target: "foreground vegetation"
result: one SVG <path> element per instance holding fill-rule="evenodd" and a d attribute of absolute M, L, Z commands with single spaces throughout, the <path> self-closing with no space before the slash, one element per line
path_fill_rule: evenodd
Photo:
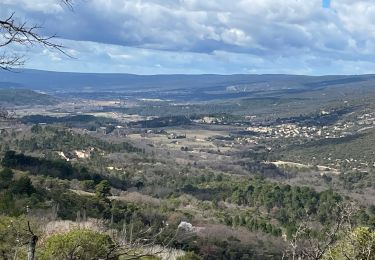
<path fill-rule="evenodd" d="M 375 207 L 372 198 L 374 179 L 372 150 L 373 129 L 367 127 L 372 121 L 372 106 L 357 108 L 357 104 L 324 108 L 329 112 L 322 113 L 310 110 L 309 114 L 280 118 L 249 118 L 240 113 L 206 114 L 205 109 L 194 114 L 176 112 L 174 116 L 162 116 L 150 119 L 144 118 L 126 123 L 111 118 L 89 115 L 49 116 L 27 116 L 19 120 L 13 119 L 1 129 L 0 144 L 1 167 L 0 172 L 0 252 L 3 259 L 23 259 L 31 253 L 38 259 L 282 259 L 372 259 L 374 254 Z M 133 107 L 133 111 L 151 108 Z M 250 106 L 254 105 L 248 100 L 241 100 Z M 364 123 L 354 124 L 359 117 Z"/>

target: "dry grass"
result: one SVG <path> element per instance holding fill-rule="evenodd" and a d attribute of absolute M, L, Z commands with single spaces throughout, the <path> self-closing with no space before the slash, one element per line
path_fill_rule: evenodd
<path fill-rule="evenodd" d="M 157 207 L 161 205 L 161 200 L 159 199 L 154 198 L 150 196 L 142 194 L 138 192 L 132 192 L 122 191 L 119 196 L 110 196 L 109 199 L 111 200 L 115 200 L 127 202 L 130 202 L 138 204 L 144 204 L 148 205 L 157 206 Z M 95 193 L 88 192 L 80 190 L 76 190 L 70 189 L 70 191 L 82 196 L 95 196 Z"/>
<path fill-rule="evenodd" d="M 113 200 L 117 200 L 121 201 L 130 202 L 138 204 L 143 204 L 150 205 L 158 207 L 161 205 L 161 200 L 159 199 L 157 199 L 147 195 L 144 195 L 138 192 L 123 192 L 118 196 L 111 196 L 110 199 Z"/>
<path fill-rule="evenodd" d="M 157 254 L 157 256 L 162 258 L 162 260 L 176 260 L 178 256 L 179 257 L 185 255 L 185 252 L 181 250 L 171 249 L 172 248 L 168 249 L 156 245 L 156 246 L 151 247 L 144 250 L 144 253 L 149 254 Z M 160 253 L 157 252 L 162 252 Z"/>
<path fill-rule="evenodd" d="M 58 220 L 49 222 L 45 225 L 43 229 L 45 237 L 48 237 L 55 234 L 62 233 L 66 233 L 72 230 L 77 229 L 87 229 L 95 231 L 102 232 L 106 230 L 103 221 L 96 219 L 88 219 L 87 221 L 75 222 L 67 220 Z"/>

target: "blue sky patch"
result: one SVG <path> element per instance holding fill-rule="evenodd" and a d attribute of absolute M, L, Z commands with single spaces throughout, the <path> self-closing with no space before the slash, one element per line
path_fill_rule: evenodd
<path fill-rule="evenodd" d="M 323 0 L 323 8 L 330 8 L 331 4 L 331 0 Z"/>

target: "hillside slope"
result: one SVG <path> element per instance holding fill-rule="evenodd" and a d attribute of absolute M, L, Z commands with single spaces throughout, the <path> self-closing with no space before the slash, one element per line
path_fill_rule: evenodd
<path fill-rule="evenodd" d="M 45 94 L 39 93 L 31 90 L 23 89 L 17 89 L 11 88 L 1 89 L 0 87 L 0 105 L 5 105 L 3 106 L 12 105 L 22 106 L 27 105 L 49 105 L 53 104 L 57 102 L 57 99 Z"/>

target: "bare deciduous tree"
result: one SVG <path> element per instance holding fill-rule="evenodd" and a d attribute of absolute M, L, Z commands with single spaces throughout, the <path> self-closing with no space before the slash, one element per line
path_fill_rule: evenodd
<path fill-rule="evenodd" d="M 322 258 L 325 254 L 337 241 L 340 235 L 350 234 L 353 229 L 352 220 L 354 216 L 358 211 L 358 208 L 355 204 L 347 202 L 349 203 L 341 203 L 336 205 L 335 212 L 335 216 L 330 227 L 326 227 L 318 228 L 311 219 L 304 219 L 298 226 L 296 231 L 292 236 L 289 242 L 289 247 L 284 255 L 294 260 L 297 259 L 306 259 L 317 260 Z M 313 231 L 318 231 L 319 235 L 313 234 Z"/>
<path fill-rule="evenodd" d="M 35 258 L 35 252 L 38 239 L 38 237 L 39 236 L 35 235 L 30 226 L 30 222 L 28 220 L 27 226 L 28 224 L 28 231 L 30 235 L 30 238 L 28 246 L 28 260 L 34 260 Z"/>
<path fill-rule="evenodd" d="M 5 108 L 0 106 L 0 121 L 3 120 L 7 120 L 9 116 L 9 112 Z"/>
<path fill-rule="evenodd" d="M 15 116 L 15 112 L 4 107 L 0 106 L 0 123 L 4 123 L 4 122 L 8 124 L 10 123 L 13 124 L 17 122 L 17 120 Z"/>
<path fill-rule="evenodd" d="M 42 36 L 38 30 L 42 28 L 37 25 L 30 25 L 26 22 L 20 22 L 15 16 L 14 12 L 4 19 L 0 19 L 0 49 L 9 46 L 13 45 L 34 46 L 38 45 L 47 48 L 54 49 L 65 54 L 66 54 L 63 49 L 63 45 L 56 43 L 54 43 L 52 39 L 57 35 L 47 36 Z M 7 70 L 17 67 L 22 66 L 25 62 L 25 56 L 17 54 L 5 50 L 0 53 L 0 69 Z M 59 0 L 64 4 L 70 8 L 72 8 L 73 0 Z"/>
<path fill-rule="evenodd" d="M 156 232 L 153 231 L 154 227 L 149 227 L 143 230 L 134 231 L 133 220 L 129 224 L 124 223 L 122 230 L 112 234 L 115 242 L 114 246 L 108 252 L 106 260 L 122 258 L 122 259 L 131 260 L 140 259 L 144 257 L 148 257 L 164 255 L 171 255 L 173 250 L 171 246 L 176 239 L 183 240 L 191 237 L 195 233 L 178 228 L 171 233 L 168 233 L 166 226 L 161 228 Z M 149 233 L 153 233 L 151 237 Z M 161 237 L 164 237 L 161 242 Z"/>

